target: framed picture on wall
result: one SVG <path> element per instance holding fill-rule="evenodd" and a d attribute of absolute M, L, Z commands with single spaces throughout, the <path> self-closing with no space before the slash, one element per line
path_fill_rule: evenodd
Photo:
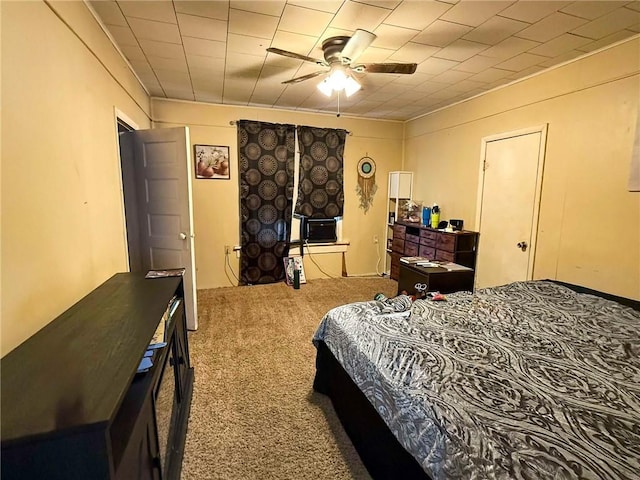
<path fill-rule="evenodd" d="M 230 169 L 229 146 L 203 145 L 194 145 L 194 159 L 196 178 L 201 179 L 230 179 Z"/>

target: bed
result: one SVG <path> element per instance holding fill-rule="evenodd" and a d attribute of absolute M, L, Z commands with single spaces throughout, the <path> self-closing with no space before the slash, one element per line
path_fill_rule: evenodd
<path fill-rule="evenodd" d="M 312 340 L 317 347 L 315 389 L 330 396 L 336 412 L 373 478 L 433 479 L 640 479 L 640 303 L 566 284 L 540 280 L 452 294 L 443 302 L 417 300 L 408 310 L 390 313 L 381 302 L 359 302 L 335 308 L 324 316 Z"/>

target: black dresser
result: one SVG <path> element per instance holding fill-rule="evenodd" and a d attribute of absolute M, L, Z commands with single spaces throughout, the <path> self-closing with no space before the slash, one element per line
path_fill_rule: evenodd
<path fill-rule="evenodd" d="M 145 279 L 143 274 L 123 273 L 115 275 L 7 355 L 1 361 L 2 441 L 1 445 L 2 479 L 83 479 L 179 479 L 194 376 L 190 362 L 184 310 L 182 277 Z M 152 368 L 143 373 L 137 373 L 138 366 L 163 315 L 166 319 L 165 346 L 152 351 Z M 177 306 L 169 318 L 165 314 L 170 304 Z"/>

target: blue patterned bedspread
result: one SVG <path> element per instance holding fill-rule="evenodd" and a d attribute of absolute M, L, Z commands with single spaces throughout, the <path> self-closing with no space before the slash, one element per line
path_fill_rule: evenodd
<path fill-rule="evenodd" d="M 447 302 L 415 301 L 410 311 L 384 315 L 376 302 L 355 303 L 335 308 L 324 316 L 313 341 L 323 341 L 370 401 L 402 445 L 412 454 L 433 479 L 640 479 L 640 312 L 592 295 L 582 294 L 549 281 L 534 281 L 447 295 Z"/>

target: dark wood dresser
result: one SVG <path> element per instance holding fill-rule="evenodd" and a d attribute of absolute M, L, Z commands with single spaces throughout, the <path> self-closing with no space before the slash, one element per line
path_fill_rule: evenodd
<path fill-rule="evenodd" d="M 393 227 L 393 237 L 391 247 L 391 262 L 390 277 L 395 280 L 399 280 L 400 266 L 400 258 L 407 256 L 420 256 L 435 260 L 447 261 L 457 263 L 475 269 L 477 242 L 478 244 L 478 233 L 472 231 L 444 232 L 417 224 L 401 222 L 396 222 Z"/>
<path fill-rule="evenodd" d="M 1 445 L 2 479 L 158 480 L 179 478 L 194 378 L 189 356 L 184 305 L 182 277 L 145 279 L 144 274 L 122 273 L 112 277 L 3 358 L 1 362 L 2 441 Z M 137 373 L 138 367 L 162 318 L 166 320 L 165 346 L 152 350 L 153 367 L 143 373 Z M 173 314 L 169 316 L 169 305 L 174 306 Z"/>

